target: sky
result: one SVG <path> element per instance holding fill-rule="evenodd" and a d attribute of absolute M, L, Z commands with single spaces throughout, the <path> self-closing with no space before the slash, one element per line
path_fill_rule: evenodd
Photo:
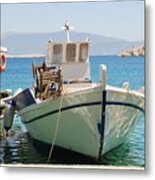
<path fill-rule="evenodd" d="M 114 37 L 119 38 L 130 41 L 139 41 L 144 40 L 144 1 L 136 1 L 127 1 L 123 2 L 119 1 L 113 2 L 90 2 L 56 3 L 30 3 L 22 4 L 24 3 L 12 4 L 1 4 L 1 31 L 2 37 L 7 34 L 11 32 L 23 33 L 42 32 L 50 32 L 61 31 L 61 27 L 63 26 L 66 19 L 68 19 L 70 23 L 75 29 L 75 31 L 82 32 L 88 32 L 102 35 L 110 37 Z"/>

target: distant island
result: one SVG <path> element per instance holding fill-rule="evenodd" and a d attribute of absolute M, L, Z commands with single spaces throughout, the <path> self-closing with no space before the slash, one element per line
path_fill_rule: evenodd
<path fill-rule="evenodd" d="M 124 51 L 117 56 L 125 57 L 136 56 L 144 56 L 145 54 L 145 50 L 144 46 L 138 46 L 140 47 L 135 47 L 131 49 Z"/>
<path fill-rule="evenodd" d="M 55 42 L 61 42 L 66 41 L 66 33 L 64 32 L 54 32 L 48 33 L 44 32 L 40 33 L 28 33 L 24 32 L 26 33 L 9 33 L 2 36 L 1 41 L 1 42 L 5 48 L 6 46 L 8 50 L 8 54 L 13 56 L 14 57 L 24 57 L 26 56 L 33 57 L 37 55 L 43 54 L 44 56 L 46 53 L 46 43 L 47 43 L 49 39 L 51 39 Z M 88 36 L 91 41 L 90 55 L 99 55 L 103 56 L 116 55 L 130 48 L 131 47 L 137 47 L 143 45 L 144 45 L 144 41 L 129 41 L 117 38 L 104 36 L 102 35 L 92 33 L 88 33 L 72 31 L 70 35 L 71 35 L 71 41 L 78 41 L 85 40 Z"/>

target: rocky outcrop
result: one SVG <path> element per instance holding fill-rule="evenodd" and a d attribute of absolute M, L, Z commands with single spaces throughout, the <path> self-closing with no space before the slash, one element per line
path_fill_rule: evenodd
<path fill-rule="evenodd" d="M 139 46 L 141 47 L 135 47 L 131 49 L 124 51 L 123 52 L 119 54 L 119 56 L 124 57 L 137 56 L 144 56 L 145 54 L 145 50 L 144 46 Z"/>

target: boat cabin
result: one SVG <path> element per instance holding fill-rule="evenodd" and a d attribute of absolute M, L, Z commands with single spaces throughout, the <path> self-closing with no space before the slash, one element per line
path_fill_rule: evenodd
<path fill-rule="evenodd" d="M 55 95 L 59 97 L 62 93 L 64 84 L 83 83 L 88 83 L 91 81 L 90 72 L 89 54 L 90 46 L 90 42 L 89 38 L 88 38 L 83 41 L 79 41 L 75 42 L 70 40 L 70 36 L 69 31 L 73 28 L 69 26 L 68 22 L 66 22 L 64 27 L 62 28 L 66 31 L 67 35 L 67 41 L 65 42 L 55 42 L 51 40 L 48 41 L 46 48 L 47 53 L 46 54 L 46 58 L 44 62 L 40 65 L 38 66 L 33 62 L 32 67 L 33 73 L 34 79 L 35 77 L 36 82 L 34 85 L 35 93 L 35 97 L 37 97 L 41 99 L 47 99 Z"/>
<path fill-rule="evenodd" d="M 78 80 L 90 80 L 90 71 L 89 58 L 90 40 L 88 39 L 84 40 L 86 41 L 78 42 L 71 42 L 57 43 L 50 40 L 48 41 L 47 46 L 47 53 L 45 62 L 47 67 L 54 66 L 61 66 L 63 75 L 63 79 L 65 83 L 65 81 Z"/>

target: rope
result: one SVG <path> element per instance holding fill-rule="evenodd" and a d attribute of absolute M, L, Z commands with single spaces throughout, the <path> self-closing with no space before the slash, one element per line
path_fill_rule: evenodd
<path fill-rule="evenodd" d="M 50 159 L 51 159 L 54 147 L 57 135 L 60 122 L 60 117 L 61 109 L 63 101 L 63 98 L 66 92 L 67 92 L 67 88 L 66 91 L 65 90 L 61 97 L 59 107 L 58 116 L 56 125 L 53 139 L 51 147 L 49 153 L 47 161 L 49 164 Z"/>
<path fill-rule="evenodd" d="M 60 122 L 60 117 L 61 109 L 63 101 L 63 98 L 66 93 L 68 90 L 67 88 L 62 95 L 61 98 L 59 106 L 58 116 L 56 125 L 53 139 L 51 147 L 49 153 L 47 161 L 49 164 L 50 159 L 51 159 L 54 147 L 57 135 Z M 81 91 L 82 91 L 81 87 L 80 90 Z"/>

